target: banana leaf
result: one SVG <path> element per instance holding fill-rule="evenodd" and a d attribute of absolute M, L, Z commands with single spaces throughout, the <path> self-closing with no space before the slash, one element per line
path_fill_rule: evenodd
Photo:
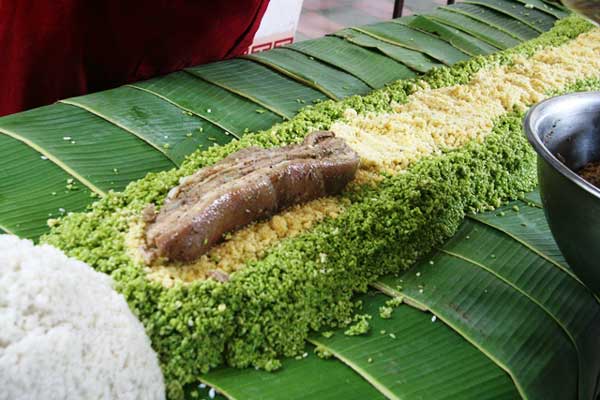
<path fill-rule="evenodd" d="M 322 399 L 386 399 L 383 395 L 368 382 L 363 379 L 350 368 L 335 360 L 324 360 L 314 355 L 314 346 L 307 345 L 305 353 L 296 359 L 290 358 L 284 360 L 281 370 L 272 373 L 251 369 L 220 368 L 200 378 L 203 382 L 213 387 L 230 399 L 249 400 L 258 400 L 281 399 L 283 395 L 287 399 L 317 398 Z"/>
<path fill-rule="evenodd" d="M 543 213 L 541 213 L 534 207 L 528 206 L 524 203 L 520 202 L 516 202 L 512 205 L 499 208 L 495 213 L 487 213 L 475 215 L 470 215 L 469 218 L 483 223 L 508 235 L 519 241 L 567 273 L 572 274 L 567 263 L 561 253 L 552 237 L 549 227 Z"/>
<path fill-rule="evenodd" d="M 476 264 L 448 255 L 436 254 L 427 262 L 418 265 L 416 269 L 400 278 L 390 277 L 382 279 L 382 286 L 391 290 L 402 285 L 401 296 L 429 310 L 454 329 L 510 374 L 521 396 L 536 399 L 573 399 L 578 390 L 578 364 L 576 348 L 558 323 L 526 295 L 518 292 L 511 284 L 502 281 Z"/>
<path fill-rule="evenodd" d="M 263 107 L 285 118 L 291 118 L 305 105 L 314 102 L 325 100 L 326 96 L 320 92 L 279 74 L 262 65 L 248 60 L 238 59 L 224 61 L 185 69 L 190 73 L 207 81 L 244 97 L 256 103 L 259 110 Z"/>
<path fill-rule="evenodd" d="M 579 280 L 532 252 L 525 246 L 506 247 L 502 245 L 504 233 L 490 229 L 486 226 L 472 221 L 467 221 L 458 233 L 444 248 L 445 253 L 485 268 L 513 286 L 523 293 L 542 308 L 562 327 L 576 347 L 579 358 L 580 394 L 585 398 L 592 398 L 594 394 L 595 382 L 600 370 L 600 309 L 594 296 Z M 532 210 L 538 215 L 540 210 Z M 522 265 L 528 265 L 525 270 Z"/>
<path fill-rule="evenodd" d="M 438 8 L 428 15 L 428 18 L 434 20 L 463 31 L 472 35 L 492 45 L 501 49 L 509 48 L 518 45 L 521 41 L 500 30 L 469 17 L 461 14 L 451 12 L 442 8 Z"/>
<path fill-rule="evenodd" d="M 73 178 L 61 168 L 24 143 L 7 135 L 0 134 L 0 145 L 3 155 L 0 159 L 0 215 L 2 219 L 0 227 L 3 233 L 10 233 L 27 238 L 36 238 L 48 229 L 46 222 L 49 218 L 55 218 L 68 212 L 83 210 L 89 201 L 92 192 L 85 186 L 75 181 L 71 189 L 67 189 L 68 180 Z"/>
<path fill-rule="evenodd" d="M 332 35 L 340 37 L 354 44 L 367 48 L 376 49 L 387 56 L 399 62 L 420 73 L 425 73 L 432 69 L 444 65 L 435 61 L 421 52 L 388 43 L 357 31 L 353 29 L 344 29 L 334 33 Z"/>
<path fill-rule="evenodd" d="M 104 119 L 142 139 L 159 151 L 166 155 L 175 165 L 180 165 L 184 158 L 189 154 L 200 147 L 206 148 L 216 144 L 226 144 L 233 138 L 229 133 L 205 120 L 177 107 L 155 95 L 129 87 L 125 86 L 84 96 L 62 100 L 61 102 L 79 107 L 99 116 Z"/>
<path fill-rule="evenodd" d="M 420 51 L 436 60 L 448 65 L 469 59 L 469 56 L 446 42 L 430 35 L 408 27 L 394 20 L 391 22 L 387 22 L 353 28 L 361 32 L 390 43 L 405 47 L 413 50 Z"/>
<path fill-rule="evenodd" d="M 525 194 L 524 199 L 527 202 L 532 203 L 540 207 L 542 207 L 542 203 L 541 196 L 538 190 L 535 190 L 535 191 Z"/>
<path fill-rule="evenodd" d="M 559 5 L 556 3 L 550 4 L 547 2 L 540 0 L 516 0 L 530 7 L 534 7 L 539 10 L 551 15 L 558 19 L 563 18 L 570 14 L 565 10 L 557 7 Z"/>
<path fill-rule="evenodd" d="M 416 16 L 407 26 L 432 34 L 441 39 L 446 41 L 463 52 L 473 56 L 480 55 L 489 55 L 499 50 L 499 48 L 493 46 L 473 36 L 460 31 L 456 29 L 438 22 L 425 16 Z"/>
<path fill-rule="evenodd" d="M 130 133 L 82 109 L 70 105 L 56 104 L 9 116 L 0 119 L 0 135 L 9 135 L 25 143 L 49 159 L 68 173 L 73 178 L 100 195 L 111 190 L 122 190 L 130 182 L 144 176 L 148 172 L 170 169 L 175 165 L 165 155 Z M 2 149 L 2 158 L 7 157 L 10 153 Z"/>
<path fill-rule="evenodd" d="M 380 88 L 390 82 L 395 80 L 411 78 L 415 76 L 414 72 L 404 65 L 397 62 L 385 56 L 358 46 L 336 37 L 325 37 L 317 40 L 309 40 L 296 43 L 288 47 L 289 48 L 320 60 L 332 65 L 349 73 L 360 79 L 373 88 Z"/>
<path fill-rule="evenodd" d="M 282 369 L 274 373 L 252 370 L 220 369 L 203 376 L 202 380 L 233 399 L 278 399 L 284 392 L 287 399 L 316 398 L 371 399 L 385 397 L 393 399 L 424 398 L 447 399 L 484 399 L 515 398 L 518 394 L 508 375 L 484 355 L 441 322 L 432 322 L 432 316 L 407 306 L 402 306 L 395 310 L 389 319 L 379 317 L 379 308 L 384 307 L 390 298 L 380 293 L 372 293 L 359 297 L 364 305 L 362 312 L 372 315 L 370 333 L 356 337 L 344 335 L 345 328 L 328 332 L 329 338 L 315 334 L 310 340 L 318 349 L 328 351 L 336 359 L 322 360 L 311 355 L 313 348 L 307 349 L 307 358 L 284 360 Z M 333 375 L 334 371 L 342 377 Z"/>
<path fill-rule="evenodd" d="M 552 28 L 552 27 L 556 21 L 556 18 L 542 11 L 532 8 L 525 7 L 524 4 L 516 2 L 512 3 L 504 0 L 465 0 L 465 3 L 472 4 L 481 5 L 506 14 L 520 21 L 541 33 Z"/>
<path fill-rule="evenodd" d="M 540 35 L 537 31 L 520 21 L 500 12 L 485 7 L 472 4 L 462 3 L 455 3 L 457 4 L 441 8 L 452 12 L 459 13 L 472 18 L 506 33 L 519 40 L 524 41 L 532 39 Z"/>
<path fill-rule="evenodd" d="M 364 305 L 361 312 L 372 316 L 369 333 L 362 336 L 349 336 L 344 334 L 344 329 L 337 330 L 332 337 L 315 336 L 309 341 L 330 352 L 360 374 L 389 398 L 400 399 L 430 398 L 435 399 L 482 399 L 516 398 L 518 394 L 508 375 L 482 353 L 446 325 L 433 319 L 431 315 L 405 305 L 398 308 L 391 314 L 391 318 L 381 318 L 380 309 L 385 308 L 388 297 L 381 294 L 361 297 Z"/>
<path fill-rule="evenodd" d="M 319 90 L 334 100 L 338 100 L 352 95 L 368 93 L 372 89 L 359 79 L 338 69 L 329 66 L 301 53 L 284 48 L 277 48 L 270 51 L 262 52 L 246 56 L 246 58 L 259 62 L 284 74 Z"/>
<path fill-rule="evenodd" d="M 264 109 L 257 113 L 257 104 L 246 99 L 184 72 L 178 72 L 143 82 L 134 83 L 129 86 L 146 91 L 158 96 L 182 109 L 191 112 L 240 138 L 247 132 L 252 132 L 264 130 L 281 121 L 281 117 L 270 111 Z"/>

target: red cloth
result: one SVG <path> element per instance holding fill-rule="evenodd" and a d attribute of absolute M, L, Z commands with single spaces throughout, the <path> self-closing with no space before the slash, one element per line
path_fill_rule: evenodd
<path fill-rule="evenodd" d="M 223 0 L 219 1 L 185 0 L 0 0 L 0 115 L 51 103 L 59 99 L 113 87 L 181 69 L 185 67 L 240 55 L 251 43 L 270 0 Z"/>

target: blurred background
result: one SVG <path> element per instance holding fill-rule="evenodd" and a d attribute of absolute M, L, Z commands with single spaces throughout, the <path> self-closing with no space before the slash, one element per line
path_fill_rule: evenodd
<path fill-rule="evenodd" d="M 255 53 L 299 41 L 318 38 L 346 27 L 363 25 L 391 19 L 394 11 L 394 0 L 270 0 L 267 10 L 252 44 L 248 48 L 246 53 Z M 405 0 L 401 15 L 411 15 L 417 13 L 427 12 L 437 6 L 447 4 L 447 0 Z"/>
<path fill-rule="evenodd" d="M 345 27 L 374 23 L 379 21 L 391 19 L 394 7 L 394 0 L 304 0 L 296 34 L 295 41 L 317 38 Z M 409 15 L 430 10 L 437 6 L 446 4 L 446 0 L 405 0 L 402 15 Z"/>

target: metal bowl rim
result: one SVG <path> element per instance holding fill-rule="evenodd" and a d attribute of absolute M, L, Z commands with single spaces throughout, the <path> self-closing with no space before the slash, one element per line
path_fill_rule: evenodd
<path fill-rule="evenodd" d="M 589 91 L 574 93 L 558 96 L 547 99 L 533 106 L 527 113 L 524 120 L 523 125 L 527 138 L 530 143 L 534 148 L 539 156 L 540 156 L 556 170 L 572 182 L 583 189 L 600 200 L 600 189 L 590 183 L 574 172 L 554 156 L 541 141 L 539 136 L 533 132 L 531 122 L 536 117 L 535 113 L 541 108 L 548 103 L 555 102 L 559 99 L 572 98 L 596 98 L 600 101 L 600 91 Z"/>

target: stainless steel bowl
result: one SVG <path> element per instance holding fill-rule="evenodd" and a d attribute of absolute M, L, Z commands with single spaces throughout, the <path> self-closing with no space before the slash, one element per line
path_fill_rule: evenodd
<path fill-rule="evenodd" d="M 551 98 L 536 105 L 528 113 L 524 122 L 524 128 L 528 139 L 538 153 L 538 171 L 539 187 L 547 219 L 554 237 L 566 260 L 580 279 L 594 291 L 600 294 L 600 190 L 574 173 L 589 162 L 600 160 L 600 92 L 583 92 Z"/>

